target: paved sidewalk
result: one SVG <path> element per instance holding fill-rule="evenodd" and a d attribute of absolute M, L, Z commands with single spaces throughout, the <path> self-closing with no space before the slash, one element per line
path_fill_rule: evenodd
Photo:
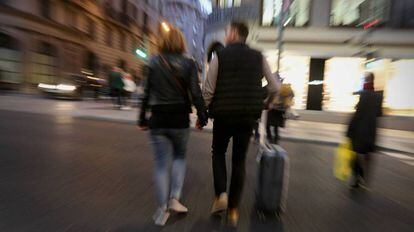
<path fill-rule="evenodd" d="M 91 100 L 81 101 L 64 101 L 40 98 L 40 97 L 12 95 L 3 95 L 0 99 L 0 109 L 43 114 L 61 115 L 72 116 L 82 118 L 95 119 L 134 124 L 136 123 L 138 109 L 134 108 L 132 110 L 124 111 L 114 109 L 109 100 L 103 100 L 96 102 Z M 323 118 L 325 122 L 316 122 L 316 118 L 308 119 L 306 114 L 303 120 L 288 120 L 285 128 L 281 128 L 281 136 L 283 140 L 302 142 L 336 145 L 343 140 L 346 129 L 346 125 L 340 123 L 333 120 L 334 123 L 326 123 L 327 119 Z M 390 129 L 383 129 L 379 129 L 378 146 L 383 150 L 401 152 L 414 155 L 414 132 L 410 131 Z M 406 122 L 408 128 L 413 125 L 409 125 L 413 118 L 408 118 Z M 212 129 L 211 120 L 205 129 L 207 131 Z M 192 114 L 192 126 L 194 127 L 196 117 Z M 345 120 L 343 115 L 341 121 Z M 321 116 L 328 117 L 326 115 Z"/>
<path fill-rule="evenodd" d="M 336 145 L 343 141 L 347 126 L 342 124 L 315 122 L 296 120 L 288 120 L 285 128 L 281 128 L 281 137 L 285 140 L 326 144 L 332 145 Z M 93 119 L 97 119 L 122 122 L 127 123 L 136 123 L 138 109 L 135 108 L 128 111 L 115 110 L 110 104 L 93 104 L 89 105 L 85 104 L 83 107 L 75 109 L 73 115 L 77 117 Z M 405 153 L 414 154 L 414 132 L 408 131 L 385 129 L 379 129 L 378 146 L 383 150 L 403 152 Z M 212 123 L 211 120 L 204 130 L 208 131 L 212 129 Z M 191 115 L 192 128 L 196 120 L 196 115 Z"/>

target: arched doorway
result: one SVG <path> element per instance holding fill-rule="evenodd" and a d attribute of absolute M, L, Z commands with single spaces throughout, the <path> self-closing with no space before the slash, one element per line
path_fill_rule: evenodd
<path fill-rule="evenodd" d="M 95 74 L 97 74 L 99 70 L 99 59 L 97 55 L 93 52 L 91 51 L 87 51 L 86 54 L 84 62 L 83 68 L 88 70 Z"/>
<path fill-rule="evenodd" d="M 18 88 L 19 84 L 23 82 L 22 68 L 22 64 L 21 60 L 22 58 L 22 54 L 20 50 L 20 45 L 19 41 L 6 33 L 0 32 L 0 88 L 5 89 L 13 89 Z"/>
<path fill-rule="evenodd" d="M 32 74 L 29 80 L 30 84 L 47 83 L 51 84 L 57 82 L 58 76 L 58 52 L 56 46 L 48 42 L 44 41 L 37 41 L 35 45 L 35 50 L 32 54 Z"/>

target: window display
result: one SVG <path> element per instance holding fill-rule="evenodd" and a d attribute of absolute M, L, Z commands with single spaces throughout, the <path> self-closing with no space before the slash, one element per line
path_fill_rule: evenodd
<path fill-rule="evenodd" d="M 309 22 L 310 6 L 311 0 L 296 0 L 292 2 L 292 3 L 287 13 L 285 23 L 284 21 L 284 26 L 290 26 L 288 25 L 299 27 L 307 26 L 305 25 Z M 282 6 L 282 0 L 263 0 L 263 11 L 262 26 L 277 26 L 279 22 L 279 16 Z"/>

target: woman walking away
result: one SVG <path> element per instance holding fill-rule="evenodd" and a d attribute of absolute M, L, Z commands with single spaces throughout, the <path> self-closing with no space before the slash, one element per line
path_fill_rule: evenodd
<path fill-rule="evenodd" d="M 290 108 L 293 104 L 294 93 L 292 89 L 290 84 L 282 84 L 280 92 L 270 106 L 268 113 L 268 118 L 266 127 L 267 135 L 269 141 L 274 144 L 278 144 L 280 139 L 279 131 L 279 127 L 285 128 L 286 113 Z"/>
<path fill-rule="evenodd" d="M 383 97 L 382 92 L 374 92 L 374 73 L 366 73 L 363 91 L 360 92 L 360 99 L 356 107 L 356 111 L 353 116 L 349 125 L 347 137 L 351 138 L 353 149 L 357 154 L 353 167 L 353 177 L 350 184 L 352 188 L 358 188 L 361 184 L 366 185 L 369 172 L 370 154 L 375 151 L 376 134 L 377 126 L 377 117 L 382 116 L 382 103 Z"/>
<path fill-rule="evenodd" d="M 187 143 L 189 136 L 189 126 L 190 122 L 189 115 L 192 110 L 191 106 L 193 103 L 197 110 L 198 119 L 197 126 L 200 129 L 206 125 L 208 119 L 205 105 L 202 97 L 198 79 L 197 68 L 194 61 L 184 56 L 185 48 L 185 42 L 182 32 L 175 28 L 171 28 L 169 32 L 165 32 L 161 37 L 160 46 L 160 54 L 150 59 L 148 67 L 141 107 L 138 124 L 141 130 L 150 130 L 149 137 L 154 152 L 155 168 L 154 176 L 155 180 L 156 196 L 159 206 L 153 218 L 156 225 L 165 225 L 171 211 L 182 213 L 189 212 L 187 208 L 179 202 L 184 180 L 186 168 L 186 162 L 185 158 Z M 172 156 L 172 165 L 171 172 L 169 172 L 168 161 L 170 156 Z M 149 120 L 146 119 L 146 113 L 149 108 L 151 111 L 151 116 Z"/>

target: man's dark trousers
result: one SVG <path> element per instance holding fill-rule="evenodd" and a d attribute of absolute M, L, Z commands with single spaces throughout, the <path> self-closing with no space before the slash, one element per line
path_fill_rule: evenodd
<path fill-rule="evenodd" d="M 240 201 L 244 183 L 245 173 L 245 161 L 255 121 L 255 119 L 237 120 L 237 117 L 232 119 L 222 118 L 218 118 L 214 119 L 213 132 L 213 143 L 212 147 L 213 151 L 213 155 L 212 160 L 213 164 L 214 184 L 216 197 L 217 196 L 226 191 L 227 187 L 227 181 L 226 160 L 225 155 L 230 139 L 233 138 L 232 170 L 228 206 L 230 208 L 237 208 Z"/>

